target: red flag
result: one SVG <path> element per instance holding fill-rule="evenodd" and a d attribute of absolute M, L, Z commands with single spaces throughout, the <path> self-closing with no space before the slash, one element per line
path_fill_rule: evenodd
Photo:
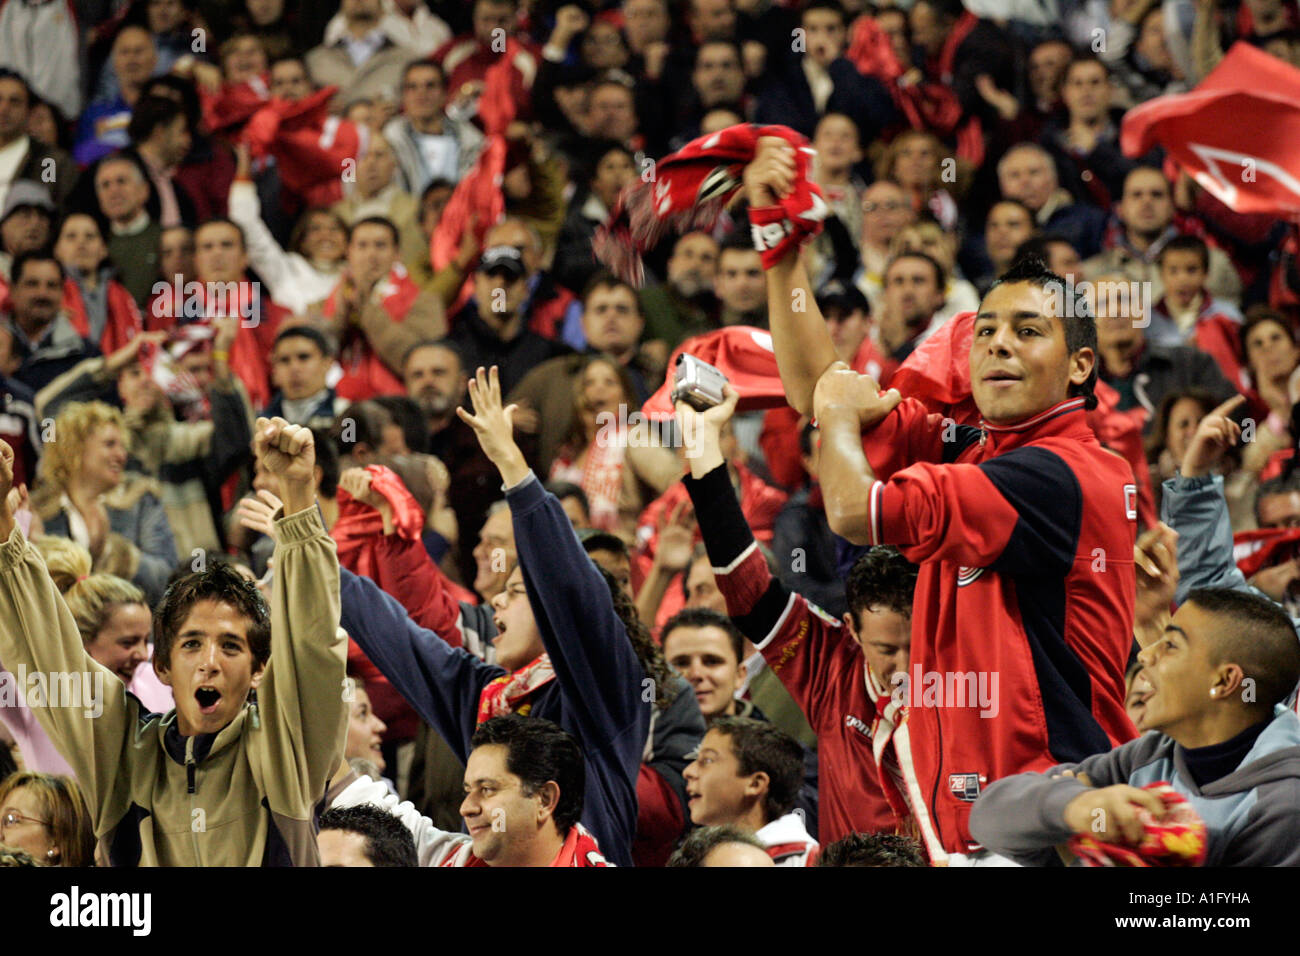
<path fill-rule="evenodd" d="M 890 379 L 889 385 L 906 397 L 921 400 L 932 411 L 952 416 L 957 423 L 978 425 L 980 415 L 971 396 L 969 357 L 973 336 L 974 312 L 964 312 L 955 316 L 926 338 L 903 363 Z"/>
<path fill-rule="evenodd" d="M 742 411 L 780 407 L 786 405 L 786 396 L 780 380 L 770 333 L 754 327 L 734 326 L 687 338 L 670 357 L 665 383 L 643 404 L 642 413 L 651 420 L 671 419 L 675 414 L 670 398 L 677 359 L 682 353 L 688 353 L 718 368 L 740 395 L 738 410 Z"/>
<path fill-rule="evenodd" d="M 1205 80 L 1189 93 L 1159 97 L 1130 109 L 1122 122 L 1121 145 L 1126 155 L 1137 158 L 1159 144 L 1197 183 L 1235 212 L 1294 216 L 1300 213 L 1300 89 L 1300 70 L 1244 42 L 1237 42 Z"/>
<path fill-rule="evenodd" d="M 480 246 L 486 233 L 504 214 L 504 195 L 502 189 L 508 147 L 504 132 L 516 115 L 518 106 L 511 93 L 513 63 L 519 48 L 517 41 L 508 38 L 504 54 L 486 71 L 478 108 L 486 135 L 484 146 L 473 168 L 455 188 L 433 233 L 430 244 L 430 259 L 435 272 L 442 269 L 454 259 L 465 230 L 474 217 Z"/>

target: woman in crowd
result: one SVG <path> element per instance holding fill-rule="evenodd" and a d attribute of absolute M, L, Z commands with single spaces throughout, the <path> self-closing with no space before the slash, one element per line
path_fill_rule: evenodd
<path fill-rule="evenodd" d="M 63 409 L 53 423 L 56 440 L 47 442 L 38 482 L 33 493 L 33 508 L 44 524 L 47 533 L 71 538 L 90 552 L 95 572 L 114 574 L 138 585 L 152 604 L 161 597 L 167 578 L 177 559 L 172 532 L 159 496 L 157 483 L 147 479 L 124 480 L 127 457 L 127 426 L 122 412 L 101 402 L 73 403 Z"/>
<path fill-rule="evenodd" d="M 667 489 L 679 477 L 680 469 L 675 455 L 665 447 L 644 447 L 648 442 L 636 440 L 627 426 L 628 405 L 635 393 L 626 371 L 614 360 L 606 356 L 592 356 L 574 379 L 574 425 L 556 456 L 549 478 L 578 484 L 588 496 L 592 526 L 602 530 L 631 532 L 644 504 Z"/>
<path fill-rule="evenodd" d="M 70 777 L 27 771 L 14 774 L 0 782 L 0 844 L 24 850 L 45 866 L 85 867 L 94 865 L 95 841 L 88 808 L 80 789 Z"/>

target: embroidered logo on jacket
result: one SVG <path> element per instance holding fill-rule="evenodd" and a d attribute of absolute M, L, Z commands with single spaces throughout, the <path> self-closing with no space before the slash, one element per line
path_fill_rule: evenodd
<path fill-rule="evenodd" d="M 980 791 L 980 775 L 973 773 L 961 773 L 959 774 L 950 774 L 948 779 L 950 791 L 958 799 L 968 802 L 973 802 L 978 798 Z"/>

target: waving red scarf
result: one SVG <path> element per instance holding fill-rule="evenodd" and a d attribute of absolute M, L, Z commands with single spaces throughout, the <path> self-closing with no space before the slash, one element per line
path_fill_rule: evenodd
<path fill-rule="evenodd" d="M 1156 820 L 1146 808 L 1138 808 L 1137 813 L 1143 828 L 1142 838 L 1135 844 L 1130 842 L 1105 843 L 1090 835 L 1075 835 L 1069 842 L 1069 848 L 1087 867 L 1195 867 L 1204 865 L 1208 850 L 1208 828 L 1188 800 L 1167 782 L 1161 781 L 1143 787 L 1158 796 L 1168 812 L 1164 819 Z"/>
<path fill-rule="evenodd" d="M 744 168 L 754 158 L 760 137 L 780 137 L 795 148 L 795 181 L 791 193 L 772 208 L 749 210 L 757 247 L 763 253 L 765 268 L 819 233 L 828 210 L 820 189 L 809 179 L 812 151 L 806 139 L 786 126 L 738 125 L 697 139 L 659 162 L 651 178 L 623 189 L 609 221 L 598 230 L 592 247 L 597 258 L 626 280 L 640 286 L 644 278 L 641 256 L 671 230 L 681 234 L 698 229 L 711 230 L 721 213 L 741 187 Z"/>
<path fill-rule="evenodd" d="M 340 487 L 338 494 L 339 518 L 330 533 L 337 546 L 340 564 L 357 574 L 375 579 L 377 575 L 375 548 L 383 531 L 383 517 L 374 507 L 357 500 Z M 385 499 L 391 507 L 395 534 L 407 540 L 419 539 L 425 524 L 424 514 L 397 474 L 387 467 L 372 465 L 365 468 L 371 477 L 371 489 Z"/>
<path fill-rule="evenodd" d="M 284 189 L 301 198 L 306 206 L 330 205 L 343 199 L 341 174 L 347 160 L 357 160 L 365 141 L 365 133 L 353 123 L 330 115 L 328 105 L 338 88 L 331 85 L 297 101 L 274 98 L 257 110 L 250 118 L 244 132 L 254 160 L 274 155 Z"/>

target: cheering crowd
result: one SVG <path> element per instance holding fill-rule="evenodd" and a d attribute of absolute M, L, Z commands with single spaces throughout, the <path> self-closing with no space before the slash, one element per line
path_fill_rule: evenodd
<path fill-rule="evenodd" d="M 1300 10 L 1294 0 L 793 0 L 6 0 L 0 7 L 0 864 L 54 866 L 1300 866 L 1300 443 L 1300 222 L 1278 184 L 1300 179 L 1300 153 L 1249 156 L 1272 120 L 1242 111 L 1238 130 L 1179 113 L 1187 92 L 1300 83 Z"/>

